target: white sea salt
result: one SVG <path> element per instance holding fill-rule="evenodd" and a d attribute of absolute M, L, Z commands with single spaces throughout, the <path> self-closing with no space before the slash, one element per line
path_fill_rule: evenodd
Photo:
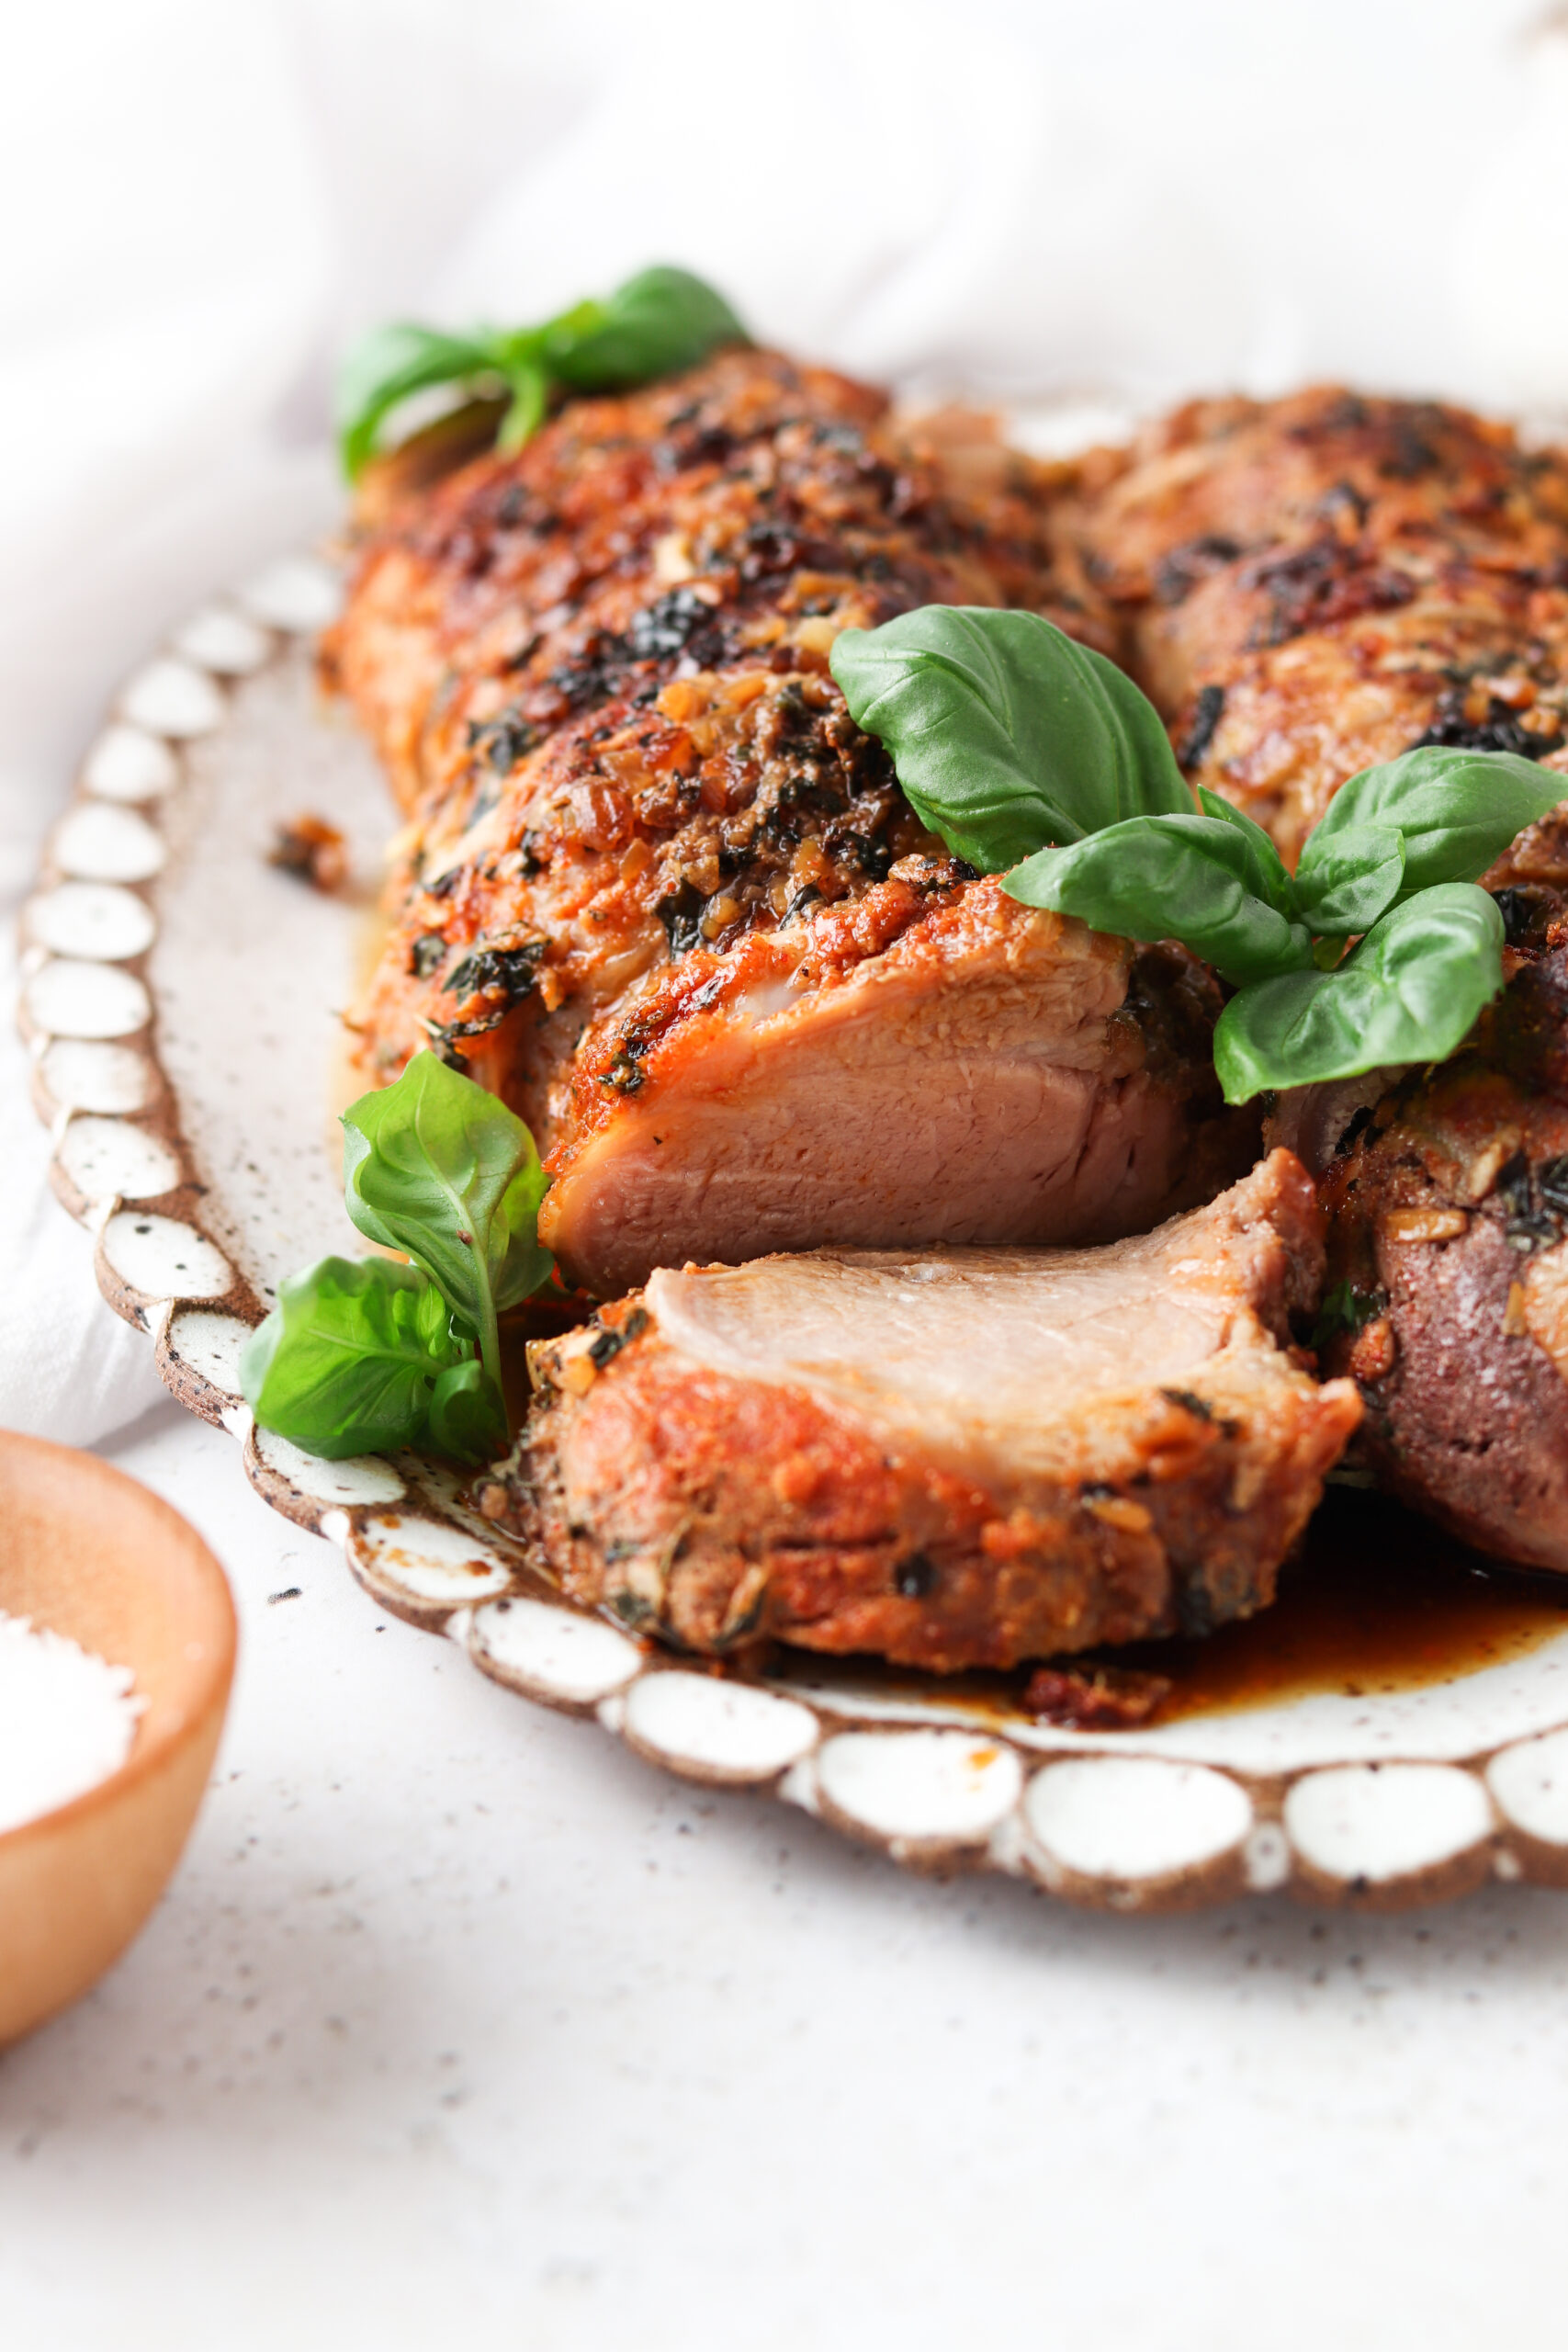
<path fill-rule="evenodd" d="M 129 1755 L 144 1701 L 133 1694 L 133 1672 L 85 1651 L 75 1641 L 47 1629 L 35 1629 L 28 1619 L 0 1611 L 0 1832 L 10 1830 L 72 1801 L 119 1769 Z"/>

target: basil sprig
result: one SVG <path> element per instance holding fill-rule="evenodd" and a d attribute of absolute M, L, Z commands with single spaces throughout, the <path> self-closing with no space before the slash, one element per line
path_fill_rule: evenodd
<path fill-rule="evenodd" d="M 1348 780 L 1308 838 L 1292 877 L 1259 827 L 1210 792 L 1199 791 L 1201 812 L 1108 826 L 1081 844 L 1038 852 L 1008 877 L 1009 895 L 1139 940 L 1179 937 L 1238 988 L 1215 1029 L 1214 1060 L 1227 1101 L 1242 1102 L 1261 1091 L 1354 1075 L 1386 1063 L 1442 1060 L 1454 1051 L 1502 985 L 1502 917 L 1475 880 L 1524 829 L 1564 797 L 1563 780 L 1514 754 L 1425 746 Z M 1254 876 L 1230 844 L 1241 840 L 1255 853 Z"/>
<path fill-rule="evenodd" d="M 1179 938 L 1236 989 L 1215 1030 L 1214 1058 L 1227 1101 L 1242 1102 L 1262 1091 L 1358 1074 L 1386 1062 L 1438 1061 L 1454 1051 L 1502 984 L 1502 918 L 1477 880 L 1523 830 L 1568 797 L 1568 782 L 1515 754 L 1424 746 L 1348 780 L 1308 839 L 1293 876 L 1261 828 L 1214 793 L 1187 787 L 1156 711 L 1128 678 L 1035 615 L 931 606 L 871 631 L 844 631 L 831 663 L 856 721 L 886 742 L 907 797 L 953 851 L 987 872 L 1008 872 L 1009 895 L 1143 943 Z"/>
<path fill-rule="evenodd" d="M 530 1131 L 499 1099 L 427 1051 L 415 1056 L 394 1086 L 361 1097 L 344 1114 L 344 1202 L 354 1224 L 373 1242 L 404 1251 L 433 1279 L 449 1306 L 478 1335 L 481 1363 L 499 1390 L 502 1382 L 497 1316 L 531 1295 L 550 1275 L 553 1261 L 536 1241 L 536 1224 L 547 1184 Z"/>
<path fill-rule="evenodd" d="M 529 1131 L 509 1108 L 473 1081 L 423 1052 L 392 1087 L 364 1096 L 344 1114 L 345 1204 L 354 1222 L 372 1240 L 405 1251 L 414 1263 L 328 1257 L 280 1283 L 277 1306 L 247 1341 L 241 1358 L 241 1386 L 260 1425 L 327 1459 L 419 1443 L 460 1460 L 491 1459 L 507 1442 L 497 1317 L 548 1280 L 554 1261 L 537 1242 L 535 1225 L 547 1183 Z"/>
<path fill-rule="evenodd" d="M 1504 922 L 1494 898 L 1472 883 L 1451 883 L 1419 892 L 1375 922 L 1352 953 L 1332 969 L 1284 973 L 1242 989 L 1226 1006 L 1214 1032 L 1213 1057 L 1226 1101 L 1242 1103 L 1262 1091 L 1350 1076 L 1386 1064 L 1441 1061 L 1457 1049 L 1485 1006 L 1501 989 Z"/>
<path fill-rule="evenodd" d="M 467 1442 L 472 1434 L 504 1442 L 504 1424 L 489 1385 L 476 1393 L 471 1375 L 483 1372 L 438 1288 L 419 1269 L 381 1259 L 355 1261 L 331 1255 L 279 1283 L 278 1305 L 246 1343 L 242 1359 L 242 1385 L 259 1423 L 329 1460 L 412 1444 L 436 1426 L 449 1442 L 454 1408 L 463 1425 L 457 1447 L 431 1437 L 439 1451 L 479 1452 Z"/>
<path fill-rule="evenodd" d="M 1283 864 L 1266 832 L 1216 795 L 1201 792 L 1201 814 L 1192 811 L 1190 793 L 1185 814 L 1137 818 L 1109 825 L 1066 850 L 1042 850 L 1012 870 L 1005 888 L 1022 902 L 1076 914 L 1092 928 L 1146 942 L 1178 936 L 1235 985 L 1313 966 L 1313 940 Z"/>
<path fill-rule="evenodd" d="M 522 447 L 537 429 L 557 390 L 585 392 L 623 390 L 695 365 L 722 344 L 749 341 L 745 328 L 723 297 L 701 279 L 677 267 L 655 266 L 637 274 L 604 300 L 587 299 L 536 327 L 455 335 L 403 322 L 370 333 L 349 353 L 339 373 L 337 405 L 340 451 L 345 475 L 354 481 L 378 448 L 382 425 L 416 393 L 449 384 L 475 396 L 493 395 L 507 400 L 496 446 L 507 455 Z"/>

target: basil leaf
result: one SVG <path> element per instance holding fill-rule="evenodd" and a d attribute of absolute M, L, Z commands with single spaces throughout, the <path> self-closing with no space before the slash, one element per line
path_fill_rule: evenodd
<path fill-rule="evenodd" d="M 466 1353 L 439 1291 L 419 1270 L 381 1259 L 355 1262 L 332 1256 L 279 1283 L 277 1305 L 244 1344 L 241 1353 L 240 1384 L 258 1423 L 327 1460 L 412 1443 L 423 1430 L 434 1384 Z"/>
<path fill-rule="evenodd" d="M 355 1226 L 372 1240 L 407 1252 L 438 1284 L 452 1310 L 476 1329 L 484 1367 L 500 1393 L 502 1385 L 497 1313 L 528 1295 L 549 1277 L 554 1261 L 537 1243 L 535 1222 L 547 1184 L 529 1130 L 501 1100 L 426 1052 L 421 1052 L 392 1086 L 359 1098 L 344 1115 L 345 1205 Z"/>
<path fill-rule="evenodd" d="M 1078 917 L 1093 929 L 1144 942 L 1177 937 L 1236 985 L 1309 966 L 1312 953 L 1310 933 L 1257 892 L 1258 852 L 1247 837 L 1216 818 L 1190 814 L 1134 818 L 1099 831 L 1073 845 L 1041 852 L 1010 873 L 1004 886 L 1010 898 Z"/>
<path fill-rule="evenodd" d="M 523 358 L 508 368 L 506 380 L 512 394 L 511 403 L 500 425 L 495 447 L 502 455 L 513 455 L 526 444 L 543 421 L 547 408 L 550 383 L 543 368 L 533 358 Z"/>
<path fill-rule="evenodd" d="M 1441 1061 L 1459 1046 L 1483 1008 L 1502 989 L 1503 922 L 1494 899 L 1472 884 L 1450 884 L 1427 890 L 1382 917 L 1346 961 L 1332 971 L 1292 973 L 1243 989 L 1224 1009 L 1214 1035 L 1214 1061 L 1227 1102 L 1243 1102 L 1260 1091 L 1354 1075 L 1384 1064 Z"/>
<path fill-rule="evenodd" d="M 749 342 L 744 326 L 723 297 L 701 279 L 682 269 L 662 265 L 644 270 L 624 283 L 603 304 L 581 305 L 546 331 L 547 358 L 553 374 L 569 388 L 582 391 L 621 390 L 693 367 L 722 344 Z"/>
<path fill-rule="evenodd" d="M 1067 843 L 1135 815 L 1192 811 L 1192 799 L 1154 707 L 1120 670 L 1038 616 L 1020 611 L 929 605 L 871 630 L 846 629 L 834 642 L 830 666 L 856 723 L 886 742 L 906 797 L 954 853 L 986 871 L 1000 872 L 1048 843 Z"/>
<path fill-rule="evenodd" d="M 1323 840 L 1321 825 L 1308 837 L 1294 880 L 1303 913 L 1314 933 L 1340 939 L 1367 932 L 1400 897 L 1404 880 L 1406 854 L 1404 836 L 1390 825 L 1345 826 Z"/>
<path fill-rule="evenodd" d="M 1263 828 L 1231 803 L 1206 787 L 1199 786 L 1196 793 L 1202 814 L 1226 826 L 1248 845 L 1252 856 L 1245 871 L 1248 888 L 1289 920 L 1295 922 L 1302 915 L 1293 884 L 1274 842 Z"/>
<path fill-rule="evenodd" d="M 502 1399 L 480 1363 L 471 1358 L 443 1372 L 435 1382 L 430 1401 L 427 1436 L 434 1450 L 455 1460 L 475 1463 L 493 1461 L 508 1450 L 507 1420 Z"/>
<path fill-rule="evenodd" d="M 378 429 L 389 414 L 414 393 L 447 383 L 468 384 L 501 372 L 494 348 L 487 339 L 452 336 L 407 322 L 386 326 L 367 336 L 350 352 L 340 371 L 336 394 L 341 461 L 348 480 L 355 481 L 376 450 Z"/>
<path fill-rule="evenodd" d="M 1404 862 L 1401 898 L 1437 885 L 1476 881 L 1527 827 L 1568 797 L 1568 780 L 1514 753 L 1472 752 L 1443 746 L 1425 746 L 1360 773 L 1341 786 L 1304 846 L 1297 882 L 1346 834 L 1369 827 L 1397 829 L 1404 840 Z"/>
<path fill-rule="evenodd" d="M 739 318 L 717 292 L 686 271 L 662 266 L 637 273 L 605 300 L 582 300 L 538 327 L 455 336 L 406 322 L 378 330 L 351 350 L 339 374 L 337 410 L 341 458 L 349 481 L 355 480 L 377 449 L 379 428 L 390 413 L 416 392 L 446 383 L 475 390 L 498 379 L 512 394 L 497 442 L 503 454 L 516 453 L 538 428 L 556 386 L 581 391 L 622 390 L 694 365 L 720 344 L 750 340 Z"/>

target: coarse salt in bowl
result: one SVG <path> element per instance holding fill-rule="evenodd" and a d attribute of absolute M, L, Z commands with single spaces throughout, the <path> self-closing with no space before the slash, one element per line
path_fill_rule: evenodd
<path fill-rule="evenodd" d="M 134 1674 L 125 1666 L 111 1665 L 67 1637 L 0 1611 L 0 1834 L 18 1826 L 73 1801 L 123 1767 L 130 1752 L 143 1702 L 133 1692 Z"/>
<path fill-rule="evenodd" d="M 234 1662 L 235 1618 L 224 1574 L 202 1540 L 168 1505 L 93 1456 L 3 1430 L 0 1437 L 0 2043 L 27 2032 L 84 1993 L 122 1952 L 146 1921 L 178 1860 L 204 1792 L 225 1713 Z"/>

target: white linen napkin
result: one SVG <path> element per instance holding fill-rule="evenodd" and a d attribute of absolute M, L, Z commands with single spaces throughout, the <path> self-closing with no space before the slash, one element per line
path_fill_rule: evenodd
<path fill-rule="evenodd" d="M 526 319 L 657 258 L 714 275 L 762 336 L 926 391 L 1149 402 L 1227 385 L 1269 392 L 1324 374 L 1541 409 L 1568 404 L 1568 33 L 1559 19 L 1531 38 L 1532 0 L 1428 0 L 1415 40 L 1405 0 L 1132 0 L 1093 8 L 1067 0 L 797 0 L 787 13 L 738 0 L 603 1 L 592 10 L 498 0 L 64 0 L 10 27 L 0 115 L 0 917 L 17 907 L 41 837 L 116 680 L 196 603 L 331 514 L 327 386 L 345 339 L 388 314 Z M 20 1047 L 0 1045 L 0 1421 L 87 1443 L 137 1416 L 157 1395 L 148 1348 L 96 1300 L 86 1242 L 47 1194 Z"/>

